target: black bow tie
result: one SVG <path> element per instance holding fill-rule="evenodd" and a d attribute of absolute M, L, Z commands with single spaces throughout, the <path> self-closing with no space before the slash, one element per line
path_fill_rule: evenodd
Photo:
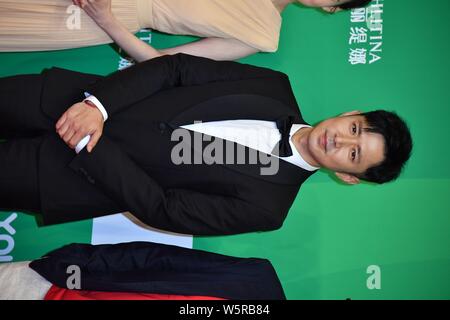
<path fill-rule="evenodd" d="M 281 138 L 279 142 L 275 147 L 274 152 L 277 155 L 281 157 L 285 157 L 292 156 L 292 150 L 290 146 L 289 140 L 290 136 L 290 132 L 293 122 L 294 124 L 295 117 L 291 116 L 286 116 L 276 120 L 276 124 L 278 129 L 281 134 Z"/>

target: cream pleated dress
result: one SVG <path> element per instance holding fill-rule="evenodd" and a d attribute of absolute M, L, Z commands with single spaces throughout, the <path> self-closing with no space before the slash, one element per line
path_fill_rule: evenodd
<path fill-rule="evenodd" d="M 136 32 L 142 28 L 149 28 L 170 34 L 187 35 L 207 37 L 234 38 L 261 51 L 272 52 L 277 50 L 281 23 L 281 17 L 271 0 L 112 0 L 112 9 L 115 16 L 132 32 Z M 103 44 L 112 42 L 108 35 L 82 10 L 78 11 L 71 0 L 0 0 L 0 51 L 35 51 L 64 49 Z"/>

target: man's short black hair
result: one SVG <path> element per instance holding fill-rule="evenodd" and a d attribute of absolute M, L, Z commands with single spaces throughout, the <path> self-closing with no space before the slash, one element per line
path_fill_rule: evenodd
<path fill-rule="evenodd" d="M 346 3 L 339 5 L 338 8 L 340 8 L 344 10 L 349 10 L 354 8 L 358 8 L 367 6 L 371 1 L 372 0 L 353 0 Z"/>
<path fill-rule="evenodd" d="M 366 131 L 383 135 L 385 145 L 384 156 L 384 160 L 380 163 L 368 169 L 362 174 L 356 176 L 364 180 L 381 184 L 396 179 L 400 174 L 405 164 L 410 157 L 413 143 L 409 128 L 405 122 L 395 113 L 382 110 L 378 110 L 361 114 L 365 117 L 368 124 Z"/>

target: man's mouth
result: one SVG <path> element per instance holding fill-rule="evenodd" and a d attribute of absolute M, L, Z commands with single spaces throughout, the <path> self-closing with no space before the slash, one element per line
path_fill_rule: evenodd
<path fill-rule="evenodd" d="M 327 133 L 325 130 L 325 132 L 321 137 L 320 135 L 320 139 L 319 143 L 322 148 L 323 148 L 324 152 L 327 152 Z"/>

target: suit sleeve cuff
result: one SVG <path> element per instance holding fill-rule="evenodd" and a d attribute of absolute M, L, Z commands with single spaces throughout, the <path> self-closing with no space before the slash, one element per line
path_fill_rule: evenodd
<path fill-rule="evenodd" d="M 104 122 L 108 119 L 108 114 L 106 110 L 100 101 L 94 96 L 86 92 L 85 94 L 86 96 L 85 100 L 91 101 L 99 110 L 103 116 Z"/>

